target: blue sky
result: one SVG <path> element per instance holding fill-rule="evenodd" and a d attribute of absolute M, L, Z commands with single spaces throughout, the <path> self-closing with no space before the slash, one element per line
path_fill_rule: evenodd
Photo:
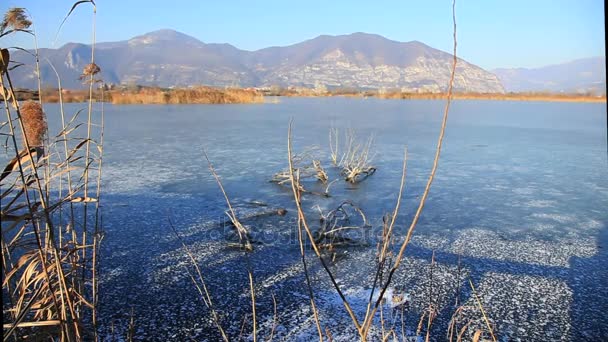
<path fill-rule="evenodd" d="M 324 34 L 336 35 L 357 32 L 377 33 L 393 40 L 404 41 L 418 40 L 438 49 L 452 52 L 451 1 L 442 0 L 430 1 L 318 1 L 314 0 L 300 1 L 183 1 L 97 0 L 97 42 L 124 40 L 137 35 L 163 28 L 171 28 L 193 36 L 207 43 L 229 43 L 241 49 L 253 50 L 265 47 L 289 45 Z M 597 0 L 528 0 L 459 0 L 456 5 L 458 30 L 458 55 L 468 61 L 487 69 L 499 67 L 535 67 L 563 62 L 584 57 L 605 55 L 604 2 Z M 55 43 L 55 37 L 61 22 L 75 1 L 53 0 L 3 0 L 0 9 L 3 14 L 9 7 L 25 7 L 34 18 L 40 47 L 58 47 L 67 42 L 91 42 L 92 7 L 87 4 L 79 6 L 63 27 Z M 32 38 L 22 34 L 18 37 L 3 38 L 0 45 L 33 47 Z"/>

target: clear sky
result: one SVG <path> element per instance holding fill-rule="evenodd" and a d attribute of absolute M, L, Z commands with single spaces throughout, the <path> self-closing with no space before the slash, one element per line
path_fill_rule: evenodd
<path fill-rule="evenodd" d="M 438 49 L 452 52 L 451 0 L 407 1 L 361 1 L 317 0 L 295 1 L 163 0 L 97 0 L 97 42 L 124 40 L 148 32 L 164 28 L 174 29 L 195 37 L 206 43 L 229 43 L 243 50 L 254 50 L 265 47 L 289 45 L 324 34 L 336 35 L 357 32 L 375 33 L 397 41 L 417 40 Z M 458 29 L 458 56 L 487 69 L 499 67 L 535 67 L 559 63 L 579 58 L 605 55 L 604 2 L 598 0 L 457 0 L 456 10 Z M 39 47 L 58 47 L 67 42 L 91 42 L 92 8 L 89 4 L 80 5 L 68 20 L 55 40 L 59 25 L 75 1 L 55 0 L 2 0 L 0 6 L 2 13 L 11 7 L 26 7 L 33 18 L 39 38 Z M 0 45 L 32 48 L 32 37 L 22 34 L 15 38 L 3 38 Z"/>

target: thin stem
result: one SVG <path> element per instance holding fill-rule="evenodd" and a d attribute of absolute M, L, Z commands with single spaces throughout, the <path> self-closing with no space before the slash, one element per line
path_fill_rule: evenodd
<path fill-rule="evenodd" d="M 317 310 L 314 298 L 314 294 L 307 266 L 304 244 L 303 240 L 302 219 L 298 214 L 298 238 L 300 249 L 301 258 L 304 270 L 305 277 L 306 279 L 309 298 L 318 333 L 320 342 L 324 341 L 323 340 L 323 334 L 320 322 L 318 316 L 318 310 Z M 300 199 L 301 195 L 300 191 L 296 187 L 298 199 Z M 296 179 L 299 183 L 299 172 L 298 170 Z"/>
<path fill-rule="evenodd" d="M 484 319 L 484 320 L 494 342 L 496 341 L 496 338 L 493 331 L 486 314 L 484 310 L 481 302 L 476 292 L 476 290 L 473 284 L 471 279 L 469 277 L 469 282 L 473 292 L 473 294 L 477 302 Z"/>
<path fill-rule="evenodd" d="M 360 335 L 361 335 L 361 326 L 353 311 L 331 272 L 325 262 L 316 243 L 312 233 L 307 223 L 301 204 L 297 189 L 299 184 L 296 183 L 292 158 L 291 133 L 292 131 L 292 119 L 289 124 L 288 133 L 288 150 L 289 172 L 292 190 L 298 213 L 298 215 L 301 220 L 314 251 L 328 275 L 332 284 L 338 293 L 346 310 L 351 318 Z"/>
<path fill-rule="evenodd" d="M 441 152 L 449 111 L 453 93 L 453 86 L 455 75 L 457 60 L 456 50 L 457 46 L 456 25 L 455 6 L 456 0 L 453 0 L 452 9 L 454 49 L 453 50 L 453 59 L 450 79 L 448 88 L 447 97 L 442 123 L 438 139 L 433 165 L 417 210 L 409 228 L 406 236 L 402 244 L 394 264 L 389 273 L 387 281 L 381 291 L 379 297 L 370 314 L 366 319 L 364 329 L 364 333 L 368 332 L 381 299 L 392 280 L 393 275 L 400 265 L 406 248 L 410 241 L 415 228 L 423 209 L 437 170 Z"/>

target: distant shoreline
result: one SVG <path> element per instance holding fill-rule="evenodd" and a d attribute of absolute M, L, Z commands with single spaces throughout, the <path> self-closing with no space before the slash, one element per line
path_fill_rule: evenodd
<path fill-rule="evenodd" d="M 169 89 L 153 87 L 137 87 L 119 90 L 115 89 L 103 91 L 99 90 L 94 91 L 94 100 L 117 104 L 228 104 L 251 103 L 264 103 L 264 97 L 334 97 L 373 98 L 399 100 L 437 100 L 446 99 L 447 95 L 443 93 L 419 93 L 346 90 L 318 91 L 306 88 L 265 90 L 250 88 L 218 88 L 201 86 L 199 87 Z M 531 93 L 453 93 L 453 100 L 525 101 L 599 103 L 606 102 L 606 95 L 573 94 Z M 64 103 L 70 103 L 87 102 L 89 93 L 85 90 L 63 90 L 60 95 Z M 55 89 L 47 89 L 42 92 L 43 102 L 56 103 L 60 101 L 59 91 Z M 18 100 L 38 99 L 38 91 L 21 89 L 16 92 Z"/>
<path fill-rule="evenodd" d="M 606 95 L 599 96 L 586 94 L 563 94 L 541 93 L 454 93 L 451 97 L 455 100 L 483 100 L 506 101 L 532 101 L 555 102 L 606 102 Z M 409 100 L 409 99 L 420 100 L 431 100 L 446 99 L 447 95 L 444 93 L 419 93 L 397 92 L 357 91 L 335 91 L 323 93 L 316 93 L 311 90 L 302 90 L 298 91 L 284 91 L 277 94 L 268 93 L 264 93 L 265 96 L 273 95 L 277 96 L 300 97 L 330 97 L 334 96 L 366 98 L 370 97 L 384 99 Z"/>
<path fill-rule="evenodd" d="M 591 102 L 595 103 L 600 102 L 606 102 L 606 97 L 604 96 L 600 97 L 576 95 L 536 95 L 506 94 L 453 94 L 453 100 L 481 100 L 504 101 L 531 101 L 554 102 Z M 424 94 L 420 96 L 411 96 L 404 99 L 445 99 L 448 95 L 442 94 L 439 96 L 428 96 Z M 386 99 L 393 99 L 390 97 L 386 97 Z"/>

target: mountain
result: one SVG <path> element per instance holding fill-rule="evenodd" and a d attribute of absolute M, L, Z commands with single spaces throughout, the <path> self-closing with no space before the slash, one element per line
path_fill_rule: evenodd
<path fill-rule="evenodd" d="M 606 61 L 605 57 L 594 57 L 592 58 L 579 59 L 570 62 L 531 69 L 519 68 L 508 69 L 508 68 L 495 69 L 491 71 L 497 75 L 507 91 L 512 92 L 537 91 L 562 92 L 581 92 L 579 93 L 590 92 L 601 94 L 606 94 Z"/>
<path fill-rule="evenodd" d="M 319 84 L 331 87 L 383 88 L 399 88 L 409 91 L 430 91 L 437 92 L 444 91 L 449 81 L 452 55 L 430 47 L 417 41 L 407 42 L 392 41 L 378 35 L 362 33 L 355 33 L 350 35 L 334 36 L 322 36 L 286 47 L 273 47 L 254 51 L 246 62 L 266 84 L 271 84 L 313 86 Z M 455 88 L 462 91 L 487 92 L 503 92 L 503 88 L 494 75 L 459 58 Z"/>
<path fill-rule="evenodd" d="M 170 86 L 183 86 L 199 84 L 229 85 L 237 80 L 246 84 L 256 83 L 247 67 L 241 64 L 241 50 L 227 44 L 205 44 L 194 38 L 172 30 L 160 30 L 124 41 L 107 43 L 100 43 L 95 46 L 95 61 L 101 67 L 100 79 L 107 83 Z M 66 88 L 82 88 L 82 83 L 79 78 L 85 65 L 91 61 L 91 49 L 89 45 L 70 43 L 58 49 L 41 49 L 41 75 L 44 84 L 57 87 L 57 81 L 51 67 L 44 61 L 45 57 L 54 65 L 62 79 L 62 86 Z M 33 57 L 21 51 L 16 51 L 11 59 L 26 64 L 16 69 L 12 75 L 17 86 L 28 88 L 36 88 L 36 79 L 33 71 L 35 67 Z"/>
<path fill-rule="evenodd" d="M 393 41 L 378 35 L 362 33 L 337 36 L 322 36 L 286 47 L 271 47 L 255 51 L 245 51 L 228 44 L 207 44 L 185 34 L 170 30 L 159 30 L 124 41 L 97 44 L 95 48 L 95 60 L 102 70 L 99 76 L 106 83 L 168 86 L 185 86 L 203 84 L 217 86 L 313 86 L 365 88 L 380 88 L 440 92 L 445 90 L 450 76 L 451 55 L 416 41 L 408 42 Z M 41 49 L 41 74 L 44 85 L 57 86 L 56 78 L 46 59 L 52 63 L 61 75 L 63 87 L 70 88 L 82 87 L 79 77 L 83 68 L 90 61 L 91 51 L 89 45 L 70 43 L 58 49 Z M 503 88 L 495 75 L 459 58 L 454 88 L 459 91 L 488 92 L 504 92 Z M 33 56 L 21 51 L 14 51 L 11 60 L 27 64 L 14 70 L 12 76 L 16 86 L 31 88 L 36 87 Z"/>

